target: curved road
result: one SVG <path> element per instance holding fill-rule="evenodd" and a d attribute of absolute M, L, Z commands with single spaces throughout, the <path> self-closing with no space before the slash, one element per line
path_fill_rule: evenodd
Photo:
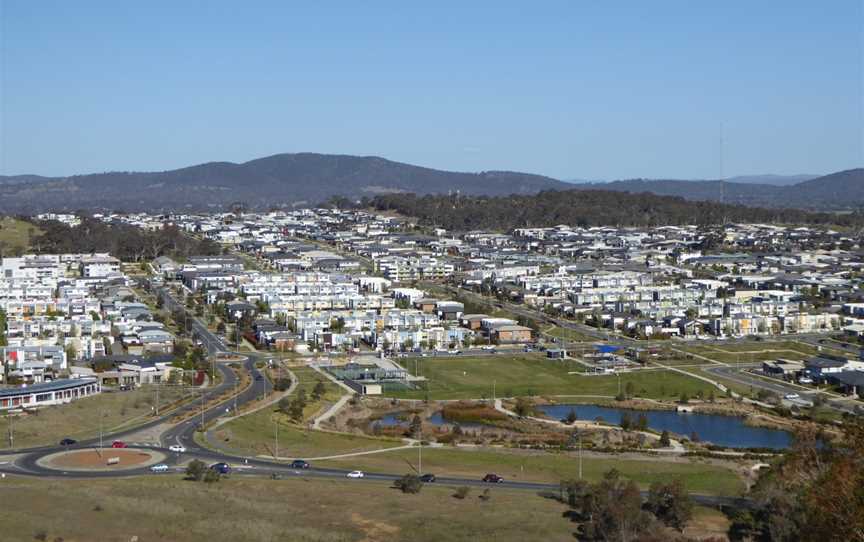
<path fill-rule="evenodd" d="M 180 465 L 182 459 L 194 458 L 209 462 L 225 462 L 231 464 L 235 475 L 245 475 L 289 477 L 309 476 L 342 479 L 349 483 L 346 475 L 350 470 L 325 468 L 291 469 L 289 464 L 237 456 L 211 450 L 200 446 L 194 440 L 195 432 L 202 421 L 206 424 L 227 412 L 236 403 L 233 397 L 206 409 L 198 416 L 194 416 L 168 429 L 161 437 L 162 445 L 182 444 L 188 451 L 184 454 L 177 454 L 169 451 L 166 446 L 140 447 L 165 453 L 170 472 L 184 472 L 185 468 Z M 67 449 L 60 446 L 43 447 L 2 453 L 0 457 L 19 456 L 15 461 L 0 462 L 0 472 L 21 475 L 83 479 L 138 476 L 158 476 L 145 467 L 116 471 L 64 471 L 46 468 L 38 463 L 40 458 Z M 450 486 L 494 486 L 520 490 L 558 492 L 560 485 L 525 481 L 508 481 L 498 484 L 488 484 L 476 479 L 439 477 L 437 483 Z M 252 375 L 251 384 L 236 397 L 237 406 L 248 403 L 271 390 L 269 380 L 255 367 L 255 356 L 247 356 L 242 366 Z M 206 346 L 211 355 L 229 352 L 224 343 L 195 318 L 187 315 L 194 331 Z M 709 506 L 747 506 L 749 501 L 741 498 L 693 495 L 697 503 Z M 222 383 L 206 392 L 205 397 L 219 394 L 234 386 L 237 380 L 233 372 L 222 362 L 217 365 L 223 377 Z M 181 412 L 189 412 L 201 406 L 193 402 L 167 415 L 130 430 L 112 434 L 109 438 L 117 438 L 163 422 Z M 403 475 L 390 473 L 366 473 L 364 480 L 392 482 Z M 156 295 L 161 295 L 168 307 L 186 309 L 163 289 L 158 289 Z M 93 439 L 76 444 L 70 448 L 90 448 L 99 441 Z"/>

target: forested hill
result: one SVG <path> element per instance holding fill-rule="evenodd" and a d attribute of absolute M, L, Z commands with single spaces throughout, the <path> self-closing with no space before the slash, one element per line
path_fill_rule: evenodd
<path fill-rule="evenodd" d="M 310 204 L 334 196 L 356 198 L 388 193 L 446 193 L 450 191 L 471 194 L 501 195 L 514 193 L 531 194 L 544 190 L 570 188 L 568 184 L 548 177 L 509 171 L 488 171 L 473 173 L 445 171 L 396 162 L 379 157 L 298 153 L 273 155 L 243 163 L 215 162 L 162 172 L 116 172 L 52 178 L 32 176 L 0 177 L 0 211 L 8 213 L 32 213 L 46 211 L 104 210 L 109 211 L 204 210 L 228 209 L 237 202 L 252 208 L 269 208 L 273 206 Z"/>
<path fill-rule="evenodd" d="M 653 226 L 690 224 L 703 225 L 740 222 L 851 225 L 864 223 L 864 218 L 859 214 L 846 214 L 814 213 L 789 209 L 770 209 L 685 200 L 681 197 L 661 196 L 646 193 L 636 194 L 598 190 L 570 190 L 566 191 L 545 191 L 535 195 L 494 197 L 474 196 L 417 196 L 413 194 L 395 194 L 376 196 L 370 204 L 379 211 L 393 211 L 419 219 L 422 223 L 459 231 L 486 229 L 503 231 L 524 227 L 549 227 L 561 224 L 577 226 Z"/>

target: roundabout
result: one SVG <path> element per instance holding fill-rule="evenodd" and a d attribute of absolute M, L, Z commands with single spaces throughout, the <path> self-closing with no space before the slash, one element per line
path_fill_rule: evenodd
<path fill-rule="evenodd" d="M 87 448 L 53 453 L 40 457 L 36 462 L 38 466 L 45 469 L 62 471 L 97 472 L 110 472 L 137 469 L 150 466 L 164 461 L 166 454 L 154 450 L 127 448 L 122 449 L 106 448 Z"/>

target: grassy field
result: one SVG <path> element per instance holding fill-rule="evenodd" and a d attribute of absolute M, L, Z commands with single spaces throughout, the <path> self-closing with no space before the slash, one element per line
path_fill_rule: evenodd
<path fill-rule="evenodd" d="M 543 329 L 543 334 L 561 339 L 566 339 L 567 341 L 582 342 L 597 342 L 597 339 L 584 334 L 572 329 L 555 326 L 552 326 L 546 329 Z"/>
<path fill-rule="evenodd" d="M 308 402 L 304 410 L 304 419 L 308 420 L 324 409 L 336 402 L 346 391 L 313 369 L 305 366 L 290 369 L 298 379 L 298 387 L 297 392 L 301 388 L 305 391 Z M 310 396 L 318 382 L 323 382 L 325 391 L 323 395 L 316 401 Z"/>
<path fill-rule="evenodd" d="M 572 455 L 518 451 L 427 448 L 422 452 L 423 471 L 433 473 L 439 476 L 454 476 L 480 479 L 487 473 L 494 472 L 509 480 L 557 483 L 561 480 L 578 476 L 578 460 Z M 729 469 L 700 462 L 671 462 L 668 458 L 646 459 L 623 459 L 612 456 L 585 456 L 583 460 L 583 476 L 590 481 L 597 481 L 611 468 L 617 469 L 626 477 L 632 479 L 645 489 L 654 481 L 680 477 L 690 491 L 701 494 L 738 495 L 744 488 L 741 479 Z M 347 469 L 364 469 L 373 472 L 412 472 L 418 462 L 418 452 L 414 450 L 396 450 L 392 452 L 315 462 L 317 466 L 324 466 Z"/>
<path fill-rule="evenodd" d="M 100 424 L 100 412 L 102 416 L 102 427 L 104 432 L 127 427 L 150 420 L 151 407 L 155 404 L 155 389 L 149 385 L 136 390 L 127 392 L 104 392 L 96 396 L 81 399 L 65 405 L 49 406 L 12 419 L 15 447 L 19 448 L 55 444 L 65 437 L 70 437 L 78 440 L 98 436 Z M 159 394 L 159 402 L 162 409 L 190 392 L 182 388 L 163 386 Z M 0 435 L 2 435 L 2 448 L 7 448 L 9 444 L 7 436 L 10 420 L 3 415 L 0 419 Z"/>
<path fill-rule="evenodd" d="M 276 428 L 277 420 L 279 424 L 279 457 L 307 458 L 382 449 L 402 445 L 401 441 L 397 440 L 350 435 L 308 430 L 290 423 L 286 415 L 275 412 L 270 407 L 262 410 L 230 422 L 217 429 L 215 435 L 220 442 L 220 446 L 234 453 L 247 456 L 264 455 L 273 455 L 275 450 Z"/>
<path fill-rule="evenodd" d="M 491 355 L 474 357 L 422 358 L 418 363 L 418 372 L 428 378 L 429 398 L 434 399 L 458 399 L 491 397 L 493 380 L 496 387 L 496 397 L 551 395 L 592 395 L 615 396 L 619 389 L 619 377 L 614 375 L 590 376 L 569 373 L 576 370 L 574 361 L 564 362 L 548 360 L 538 355 L 524 355 L 516 356 Z M 663 369 L 620 374 L 620 386 L 623 391 L 629 381 L 633 383 L 637 394 L 641 397 L 661 399 L 675 399 L 684 391 L 693 397 L 701 389 L 706 395 L 713 387 L 705 382 Z M 426 392 L 421 390 L 390 392 L 396 397 L 420 399 L 425 397 Z M 400 361 L 408 370 L 414 372 L 414 359 L 406 358 Z"/>
<path fill-rule="evenodd" d="M 319 542 L 412 540 L 421 542 L 442 540 L 455 541 L 495 540 L 500 542 L 532 540 L 571 541 L 576 527 L 561 515 L 567 509 L 557 501 L 529 492 L 492 488 L 489 502 L 480 501 L 476 488 L 464 501 L 452 497 L 453 488 L 429 485 L 416 495 L 405 495 L 384 483 L 364 481 L 297 479 L 277 481 L 234 477 L 211 485 L 183 481 L 176 474 L 143 478 L 100 480 L 28 480 L 10 477 L 3 481 L 1 493 L 7 496 L 0 512 L 4 540 L 19 541 L 45 540 L 127 542 L 135 537 L 142 542 L 159 541 L 183 542 L 200 541 L 292 541 Z"/>
<path fill-rule="evenodd" d="M 41 230 L 27 222 L 7 216 L 0 218 L 0 253 L 5 256 L 26 252 L 30 245 L 29 240 L 42 232 Z"/>

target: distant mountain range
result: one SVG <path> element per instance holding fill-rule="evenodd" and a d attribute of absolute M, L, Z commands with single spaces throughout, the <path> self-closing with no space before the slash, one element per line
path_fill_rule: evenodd
<path fill-rule="evenodd" d="M 758 175 L 734 178 L 724 181 L 652 180 L 639 179 L 604 182 L 576 180 L 566 182 L 540 175 L 508 171 L 490 171 L 471 173 L 444 171 L 397 162 L 374 156 L 365 157 L 308 153 L 276 155 L 243 163 L 214 162 L 163 172 L 113 172 L 63 177 L 45 177 L 33 175 L 0 176 L 0 213 L 90 210 L 140 211 L 225 209 L 237 202 L 253 208 L 316 204 L 336 195 L 353 199 L 390 193 L 490 195 L 527 195 L 549 190 L 600 190 L 678 196 L 689 200 L 722 201 L 731 204 L 766 207 L 786 207 L 823 210 L 849 210 L 864 206 L 864 169 L 855 169 L 818 177 L 810 175 Z"/>
<path fill-rule="evenodd" d="M 136 211 L 170 209 L 220 209 L 239 201 L 250 207 L 265 208 L 282 204 L 316 204 L 334 195 L 355 198 L 380 194 L 406 192 L 421 194 L 457 192 L 473 195 L 533 194 L 543 190 L 558 190 L 572 188 L 567 183 L 539 175 L 505 171 L 467 173 L 443 171 L 396 162 L 377 157 L 300 153 L 276 155 L 239 164 L 228 162 L 214 162 L 164 172 L 115 172 L 53 178 L 29 175 L 0 177 L 0 212 L 32 212 L 46 210 L 117 210 Z"/>
<path fill-rule="evenodd" d="M 577 185 L 580 190 L 586 188 L 637 193 L 646 192 L 659 195 L 676 196 L 691 200 L 724 202 L 731 204 L 765 207 L 783 207 L 816 210 L 853 210 L 864 206 L 864 169 L 857 168 L 784 185 L 722 181 L 647 180 L 643 179 L 625 180 L 599 184 Z"/>

